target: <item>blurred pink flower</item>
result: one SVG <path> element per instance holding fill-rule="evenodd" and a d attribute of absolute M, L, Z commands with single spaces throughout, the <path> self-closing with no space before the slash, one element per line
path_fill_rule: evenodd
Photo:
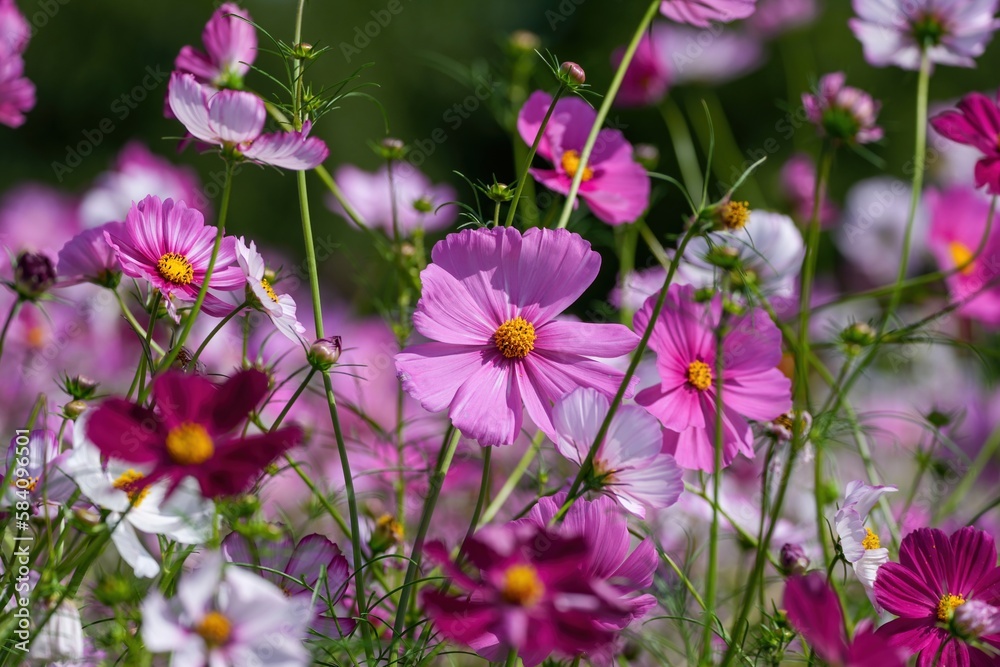
<path fill-rule="evenodd" d="M 448 227 L 457 219 L 458 211 L 455 206 L 445 206 L 439 209 L 441 205 L 457 199 L 456 191 L 448 184 L 434 185 L 429 178 L 408 163 L 400 162 L 393 168 L 393 179 L 399 228 L 402 235 L 409 236 L 416 230 L 434 231 Z M 366 172 L 352 165 L 344 165 L 337 170 L 335 178 L 348 202 L 370 227 L 381 229 L 391 236 L 393 232 L 392 200 L 388 170 L 386 166 L 373 173 Z M 343 209 L 331 195 L 326 200 L 331 209 L 343 215 Z"/>
<path fill-rule="evenodd" d="M 816 0 L 760 0 L 757 11 L 747 20 L 748 27 L 756 34 L 766 39 L 774 38 L 785 32 L 810 24 L 820 15 L 820 8 Z"/>
<path fill-rule="evenodd" d="M 125 233 L 125 222 L 110 222 L 98 227 L 85 230 L 70 239 L 60 251 L 58 257 L 57 272 L 61 286 L 89 282 L 113 288 L 117 286 L 122 269 L 115 250 L 109 243 L 105 235 L 105 230 L 119 236 Z"/>
<path fill-rule="evenodd" d="M 649 205 L 650 181 L 645 168 L 634 160 L 632 146 L 617 129 L 602 129 L 582 179 L 579 194 L 597 218 L 611 225 L 615 225 L 633 222 L 643 214 Z M 571 97 L 559 100 L 545 129 L 537 151 L 540 156 L 554 164 L 554 169 L 531 169 L 532 176 L 547 187 L 560 193 L 567 194 L 580 166 L 580 156 L 591 128 L 596 118 L 596 112 L 582 99 Z M 521 139 L 530 146 L 534 143 L 544 118 L 552 102 L 551 96 L 543 91 L 535 91 L 520 110 L 517 124 Z"/>
<path fill-rule="evenodd" d="M 316 137 L 308 137 L 312 124 L 306 120 L 301 130 L 262 134 L 267 111 L 263 100 L 248 92 L 228 90 L 218 91 L 197 82 L 193 75 L 174 71 L 169 82 L 168 102 L 172 111 L 192 136 L 201 141 L 235 151 L 241 156 L 253 162 L 294 170 L 310 170 L 327 158 L 328 150 L 324 142 Z"/>
<path fill-rule="evenodd" d="M 794 218 L 801 223 L 809 222 L 813 215 L 816 181 L 816 168 L 815 163 L 811 157 L 804 153 L 796 153 L 789 158 L 782 168 L 780 176 L 782 187 L 791 206 Z M 834 224 L 839 212 L 837 206 L 824 196 L 820 209 L 820 223 L 824 228 Z"/>
<path fill-rule="evenodd" d="M 624 374 L 593 358 L 614 358 L 634 350 L 638 338 L 626 326 L 562 321 L 555 318 L 581 295 L 599 273 L 600 257 L 581 236 L 562 230 L 532 228 L 523 234 L 513 228 L 467 230 L 450 235 L 433 247 L 431 264 L 420 274 L 424 289 L 412 321 L 417 331 L 434 342 L 412 345 L 396 356 L 396 367 L 404 389 L 431 412 L 447 411 L 457 429 L 485 446 L 513 443 L 522 428 L 522 404 L 535 424 L 553 439 L 552 402 L 578 386 L 593 387 L 606 394 L 616 392 Z"/>
<path fill-rule="evenodd" d="M 997 138 L 1000 130 L 1000 107 L 997 102 L 983 94 L 974 92 L 963 98 L 957 105 L 958 109 L 946 111 L 933 117 L 930 122 L 933 128 L 944 137 L 960 144 L 971 146 L 979 150 L 983 154 L 975 166 L 975 184 L 977 188 L 985 186 L 990 194 L 1000 194 L 1000 145 Z"/>
<path fill-rule="evenodd" d="M 25 114 L 33 108 L 36 102 L 35 91 L 35 85 L 23 75 L 24 62 L 20 56 L 9 56 L 5 58 L 0 57 L 0 123 L 13 128 L 21 126 L 26 120 Z"/>
<path fill-rule="evenodd" d="M 853 7 L 858 17 L 850 19 L 849 24 L 855 35 L 862 44 L 866 60 L 873 66 L 882 67 L 893 65 L 909 70 L 919 70 L 922 50 L 926 44 L 930 62 L 963 67 L 975 67 L 974 59 L 982 54 L 1000 23 L 993 17 L 997 10 L 998 0 L 853 0 Z"/>
<path fill-rule="evenodd" d="M 663 0 L 660 10 L 663 15 L 677 22 L 690 24 L 698 27 L 705 28 L 710 26 L 712 22 L 730 22 L 735 20 L 747 18 L 754 13 L 756 0 Z"/>
<path fill-rule="evenodd" d="M 243 78 L 256 58 L 257 40 L 255 27 L 250 23 L 250 13 L 233 3 L 227 2 L 217 8 L 205 26 L 202 37 L 207 53 L 187 45 L 182 48 L 175 61 L 176 71 L 190 73 L 196 76 L 200 82 L 219 87 L 241 88 Z"/>
<path fill-rule="evenodd" d="M 718 294 L 707 304 L 695 302 L 693 286 L 672 285 L 658 320 L 654 324 L 649 346 L 656 352 L 660 383 L 639 392 L 635 401 L 647 409 L 669 429 L 679 434 L 673 454 L 681 467 L 712 472 L 715 468 L 716 374 L 716 346 L 714 332 L 721 319 L 722 301 Z M 781 334 L 764 311 L 752 310 L 746 314 L 730 318 L 729 331 L 723 339 L 724 362 L 722 383 L 723 413 L 723 467 L 727 467 L 740 451 L 749 458 L 753 458 L 753 434 L 746 420 L 770 421 L 791 409 L 791 383 L 777 367 L 781 359 Z M 651 297 L 635 316 L 635 331 L 644 331 L 649 325 L 655 297 Z"/>
<path fill-rule="evenodd" d="M 871 95 L 859 89 L 845 85 L 846 75 L 840 71 L 822 76 L 815 92 L 803 94 L 802 99 L 809 121 L 816 125 L 820 135 L 836 141 L 864 144 L 880 140 L 885 132 L 875 124 L 881 105 L 873 99 Z"/>

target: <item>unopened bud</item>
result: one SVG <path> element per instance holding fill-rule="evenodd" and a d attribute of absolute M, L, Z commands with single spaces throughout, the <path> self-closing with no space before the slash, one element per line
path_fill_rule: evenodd
<path fill-rule="evenodd" d="M 514 193 L 512 189 L 507 184 L 501 183 L 493 183 L 487 191 L 487 195 L 492 201 L 500 203 L 507 202 L 513 199 Z"/>
<path fill-rule="evenodd" d="M 65 378 L 63 390 L 74 399 L 81 400 L 91 399 L 100 383 L 82 375 L 71 378 Z"/>
<path fill-rule="evenodd" d="M 560 78 L 568 84 L 575 86 L 579 86 L 584 84 L 586 80 L 585 72 L 581 66 L 574 62 L 568 61 L 561 64 L 559 71 Z"/>
<path fill-rule="evenodd" d="M 639 144 L 635 146 L 633 156 L 636 162 L 637 162 L 649 171 L 655 170 L 659 163 L 660 157 L 660 153 L 658 148 L 651 144 Z"/>
<path fill-rule="evenodd" d="M 16 289 L 23 299 L 32 300 L 36 299 L 46 292 L 55 283 L 56 277 L 55 267 L 49 257 L 41 253 L 23 252 L 16 259 L 14 275 Z"/>
<path fill-rule="evenodd" d="M 83 400 L 76 399 L 68 403 L 64 407 L 64 413 L 66 417 L 72 420 L 75 420 L 87 410 L 88 404 Z"/>
<path fill-rule="evenodd" d="M 292 50 L 293 56 L 297 59 L 303 60 L 312 58 L 313 52 L 313 47 L 311 44 L 303 42 L 294 46 Z"/>
<path fill-rule="evenodd" d="M 312 345 L 308 353 L 308 358 L 313 367 L 319 370 L 323 371 L 327 370 L 339 360 L 342 350 L 342 343 L 340 335 L 316 340 Z"/>
<path fill-rule="evenodd" d="M 395 161 L 401 160 L 404 156 L 406 150 L 406 146 L 404 142 L 398 138 L 386 137 L 379 143 L 377 152 L 385 159 Z"/>
<path fill-rule="evenodd" d="M 786 575 L 800 575 L 805 573 L 809 567 L 810 561 L 801 545 L 797 544 L 786 543 L 782 547 L 780 553 L 780 564 L 782 569 Z"/>

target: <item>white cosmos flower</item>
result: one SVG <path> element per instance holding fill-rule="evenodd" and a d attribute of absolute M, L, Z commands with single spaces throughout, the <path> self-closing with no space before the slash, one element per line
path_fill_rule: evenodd
<path fill-rule="evenodd" d="M 143 545 L 136 532 L 161 535 L 183 544 L 202 544 L 211 537 L 214 514 L 214 504 L 200 495 L 197 482 L 191 478 L 185 479 L 169 499 L 165 499 L 168 484 L 166 480 L 138 489 L 133 486 L 149 471 L 138 465 L 110 459 L 103 463 L 100 451 L 85 436 L 86 414 L 76 421 L 74 432 L 75 446 L 61 466 L 64 473 L 76 482 L 82 494 L 97 506 L 111 511 L 107 523 L 115 527 L 111 537 L 122 558 L 131 566 L 138 577 L 153 577 L 159 573 L 159 564 Z"/>
<path fill-rule="evenodd" d="M 260 303 L 260 307 L 269 317 L 280 332 L 294 342 L 302 342 L 306 329 L 296 318 L 296 305 L 294 299 L 288 294 L 277 294 L 265 277 L 266 265 L 253 240 L 247 247 L 245 239 L 241 236 L 236 242 L 235 248 L 238 263 L 246 275 L 249 288 Z"/>
<path fill-rule="evenodd" d="M 846 560 L 851 563 L 858 578 L 864 587 L 874 607 L 880 611 L 874 595 L 874 584 L 878 569 L 889 560 L 889 551 L 882 547 L 878 535 L 864 525 L 870 511 L 882 495 L 899 490 L 894 486 L 871 486 L 858 479 L 849 483 L 846 488 L 844 503 L 835 516 L 835 527 L 840 539 L 842 551 Z"/>

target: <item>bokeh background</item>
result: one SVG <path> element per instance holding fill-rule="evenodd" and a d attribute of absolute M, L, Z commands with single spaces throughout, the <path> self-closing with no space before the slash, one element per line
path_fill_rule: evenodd
<path fill-rule="evenodd" d="M 362 1 L 312 0 L 306 7 L 304 39 L 331 50 L 313 64 L 308 77 L 318 88 L 359 73 L 354 83 L 380 103 L 353 97 L 322 119 L 315 132 L 330 144 L 329 169 L 348 162 L 373 170 L 380 164 L 369 145 L 389 134 L 410 142 L 427 141 L 437 127 L 447 136 L 421 166 L 434 180 L 452 182 L 463 201 L 473 204 L 471 189 L 454 171 L 474 180 L 515 179 L 509 122 L 513 117 L 504 83 L 510 72 L 509 35 L 518 28 L 533 31 L 560 60 L 575 60 L 584 67 L 595 92 L 604 91 L 613 74 L 610 52 L 628 41 L 647 4 L 638 0 L 398 0 L 399 14 L 386 13 L 389 0 Z M 83 193 L 129 140 L 142 139 L 157 153 L 196 169 L 207 183 L 221 168 L 216 156 L 176 151 L 180 124 L 163 117 L 166 76 L 182 44 L 200 45 L 201 29 L 216 5 L 208 2 L 120 2 L 116 0 L 20 0 L 19 6 L 37 30 L 26 55 L 27 75 L 37 84 L 38 102 L 22 129 L 0 128 L 0 188 L 5 190 L 27 180 L 55 185 L 71 193 Z M 912 155 L 916 74 L 894 68 L 876 69 L 865 64 L 860 46 L 848 28 L 849 2 L 820 2 L 821 15 L 810 25 L 764 42 L 764 62 L 754 71 L 722 85 L 675 87 L 669 95 L 692 123 L 699 149 L 707 134 L 700 100 L 707 99 L 720 132 L 731 132 L 735 143 L 720 146 L 719 171 L 726 179 L 739 164 L 766 151 L 770 158 L 744 193 L 754 207 L 780 208 L 784 201 L 778 176 L 782 163 L 797 149 L 815 154 L 820 146 L 812 128 L 803 124 L 792 132 L 782 122 L 800 106 L 799 97 L 824 72 L 844 70 L 850 83 L 873 92 L 884 104 L 880 121 L 888 135 L 872 152 L 879 160 L 842 152 L 833 174 L 832 198 L 841 198 L 849 185 L 881 170 L 900 177 Z M 230 230 L 257 238 L 293 259 L 302 255 L 293 177 L 251 167 L 243 170 L 235 186 Z M 317 235 L 332 239 L 345 250 L 322 265 L 326 287 L 365 307 L 364 295 L 383 269 L 358 233 L 324 206 L 320 181 L 311 178 Z M 662 150 L 661 172 L 678 175 L 662 114 L 655 109 L 613 111 L 612 122 L 634 143 L 651 143 Z M 932 100 L 950 100 L 971 89 L 994 90 L 1000 47 L 995 41 L 974 70 L 944 68 L 932 79 Z M 256 21 L 276 37 L 291 42 L 295 8 L 294 0 L 247 0 L 244 4 Z M 657 183 L 650 225 L 664 232 L 678 228 L 684 208 L 676 191 Z M 463 77 L 471 72 L 499 82 L 492 96 L 455 124 L 454 104 L 466 102 L 474 91 Z M 56 168 L 81 141 L 96 146 L 70 172 Z M 588 235 L 603 252 L 610 255 L 612 235 L 597 222 Z M 614 279 L 611 262 L 591 293 L 594 300 L 602 299 Z M 278 58 L 262 53 L 255 64 L 279 77 L 283 71 Z M 553 81 L 539 58 L 532 85 L 553 89 Z M 251 73 L 247 83 L 267 93 L 275 91 L 263 75 Z M 372 36 L 362 34 L 378 16 L 392 18 Z M 150 91 L 141 88 L 150 71 L 164 74 Z M 93 134 L 106 117 L 114 123 L 112 132 Z M 131 109 L 120 101 L 123 95 L 131 98 Z"/>

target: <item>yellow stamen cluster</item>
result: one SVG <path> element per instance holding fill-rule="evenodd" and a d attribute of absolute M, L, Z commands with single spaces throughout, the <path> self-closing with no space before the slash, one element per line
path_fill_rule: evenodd
<path fill-rule="evenodd" d="M 376 532 L 383 534 L 390 538 L 396 543 L 402 542 L 404 538 L 404 526 L 390 514 L 382 514 L 376 521 Z"/>
<path fill-rule="evenodd" d="M 723 205 L 719 210 L 720 221 L 725 228 L 729 230 L 740 230 L 744 228 L 749 220 L 750 213 L 749 202 L 745 201 L 730 201 Z"/>
<path fill-rule="evenodd" d="M 221 613 L 216 611 L 211 611 L 194 628 L 196 633 L 203 638 L 208 645 L 212 647 L 216 647 L 224 645 L 229 639 L 231 632 L 231 624 L 227 618 Z"/>
<path fill-rule="evenodd" d="M 129 469 L 113 482 L 113 488 L 126 492 L 133 507 L 138 507 L 149 493 L 149 487 L 139 487 L 136 483 L 145 477 L 143 474 L 138 472 L 133 469 Z"/>
<path fill-rule="evenodd" d="M 532 351 L 537 337 L 534 326 L 522 317 L 518 317 L 505 321 L 496 331 L 493 337 L 494 344 L 503 356 L 508 359 L 523 359 Z"/>
<path fill-rule="evenodd" d="M 261 286 L 265 291 L 271 300 L 276 303 L 280 300 L 267 278 L 263 278 L 260 282 Z"/>
<path fill-rule="evenodd" d="M 867 550 L 880 549 L 880 538 L 871 529 L 866 527 L 866 536 L 862 542 L 862 546 Z"/>
<path fill-rule="evenodd" d="M 561 166 L 570 178 L 575 177 L 579 169 L 581 161 L 579 152 L 575 150 L 568 150 L 563 153 L 561 160 Z M 582 182 L 586 182 L 592 179 L 594 174 L 593 169 L 587 165 L 584 170 Z"/>
<path fill-rule="evenodd" d="M 706 391 L 712 386 L 713 376 L 710 366 L 703 361 L 697 360 L 690 363 L 687 372 L 687 380 L 689 384 L 700 391 Z"/>
<path fill-rule="evenodd" d="M 533 566 L 526 564 L 519 564 L 511 567 L 505 572 L 501 592 L 502 597 L 506 602 L 524 607 L 531 607 L 541 599 L 545 592 L 545 588 L 538 575 L 537 571 Z"/>
<path fill-rule="evenodd" d="M 170 430 L 166 438 L 166 446 L 168 454 L 173 461 L 181 465 L 198 465 L 210 459 L 214 453 L 214 445 L 210 436 L 204 427 L 199 424 L 189 422 L 180 425 Z"/>
<path fill-rule="evenodd" d="M 956 241 L 951 241 L 948 246 L 951 256 L 956 268 L 964 275 L 969 275 L 973 273 L 975 269 L 974 256 L 972 251 L 963 243 Z"/>
<path fill-rule="evenodd" d="M 948 622 L 953 614 L 955 609 L 966 602 L 964 596 L 960 595 L 945 594 L 941 597 L 937 607 L 937 618 L 943 622 Z"/>
<path fill-rule="evenodd" d="M 161 277 L 170 282 L 176 285 L 188 285 L 193 281 L 194 275 L 193 267 L 190 261 L 184 256 L 178 253 L 168 252 L 161 256 L 157 263 L 157 270 Z"/>

